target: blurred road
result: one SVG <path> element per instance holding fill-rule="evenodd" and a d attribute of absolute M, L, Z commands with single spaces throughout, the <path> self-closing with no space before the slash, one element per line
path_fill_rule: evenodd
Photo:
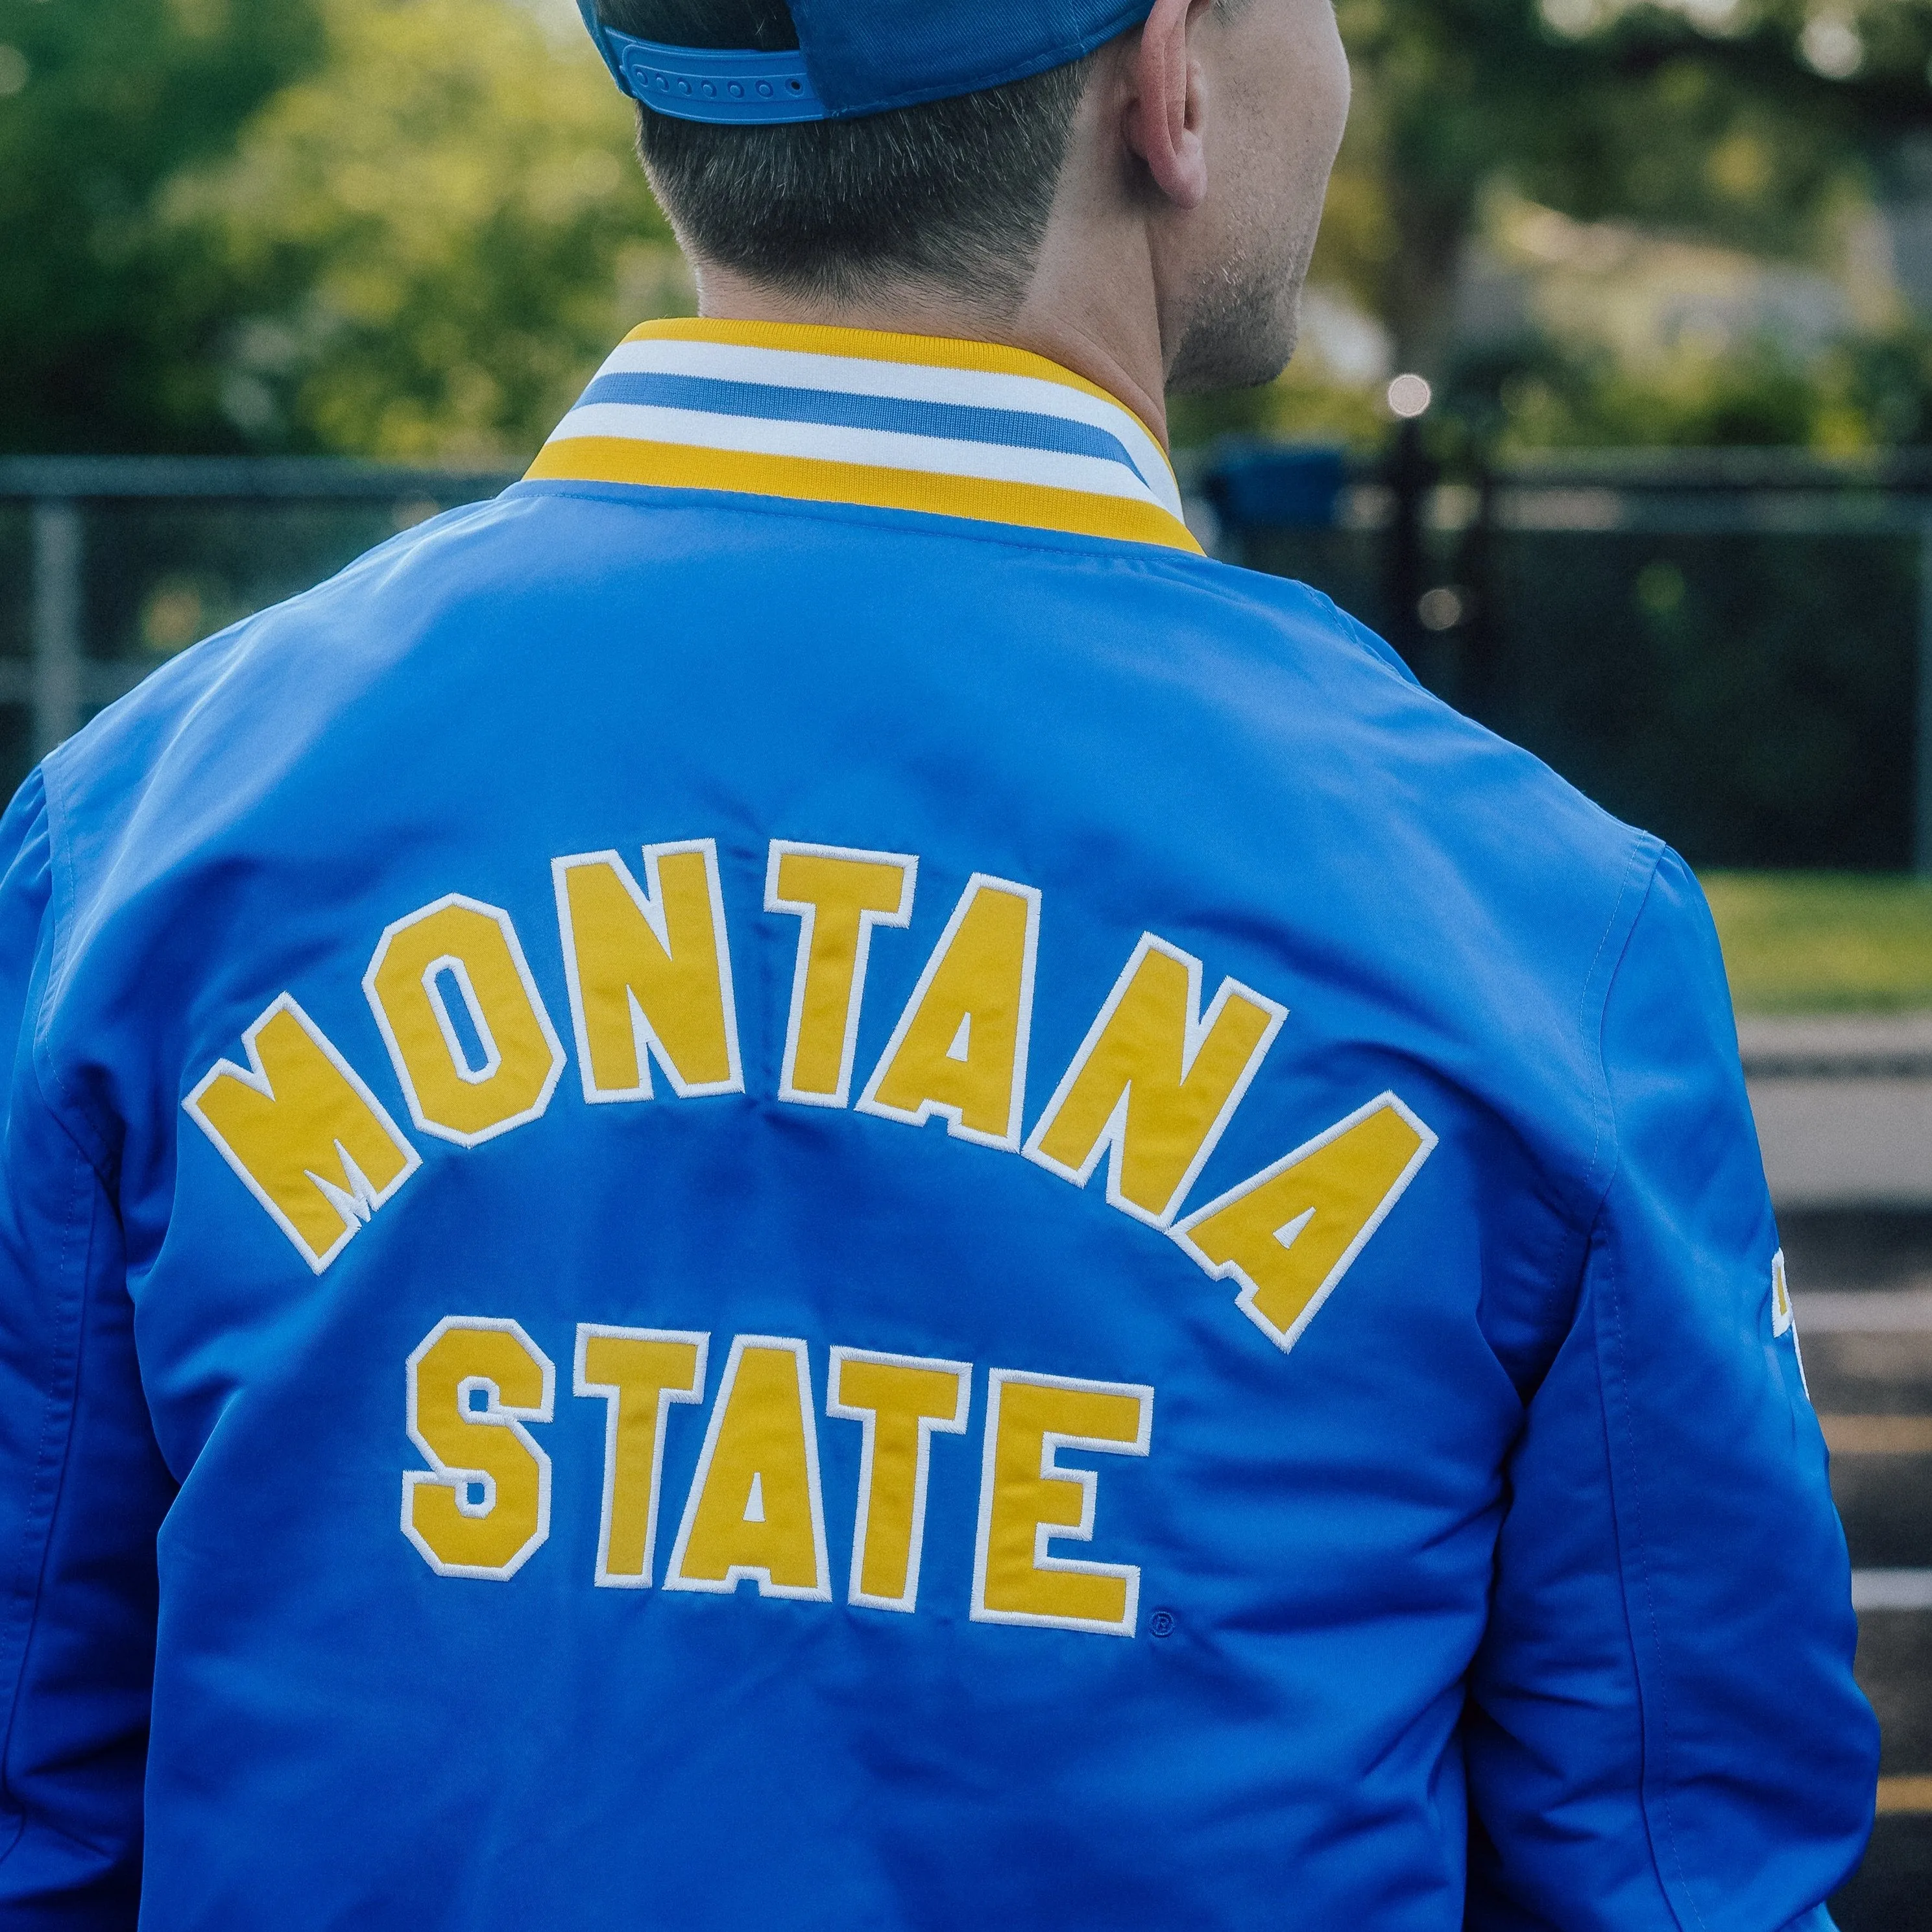
<path fill-rule="evenodd" d="M 1864 1281 L 1851 1289 L 1798 1294 L 1796 1309 L 1810 1390 L 1832 1450 L 1832 1484 L 1850 1544 L 1860 1622 L 1858 1675 L 1883 1729 L 1879 1820 L 1864 1866 L 1833 1903 L 1842 1932 L 1932 1932 L 1932 1274 L 1917 1274 L 1891 1288 Z M 1824 1216 L 1789 1220 L 1786 1238 L 1829 1243 L 1835 1232 Z"/>
<path fill-rule="evenodd" d="M 1932 1206 L 1932 1013 L 1811 1019 L 1748 1019 L 1740 1023 L 1739 1035 L 1768 1174 L 1780 1208 Z"/>
<path fill-rule="evenodd" d="M 1832 1484 L 1850 1544 L 1861 1629 L 1858 1672 L 1883 1727 L 1879 1818 L 1865 1864 L 1832 1902 L 1842 1932 L 1932 1932 L 1932 1015 L 1805 1021 L 1747 1021 L 1739 1026 L 1751 1096 L 1783 1235 L 1810 1388 L 1832 1452 Z"/>

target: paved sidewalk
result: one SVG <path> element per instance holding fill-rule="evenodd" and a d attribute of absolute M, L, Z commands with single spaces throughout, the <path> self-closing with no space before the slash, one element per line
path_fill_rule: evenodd
<path fill-rule="evenodd" d="M 1779 1208 L 1932 1207 L 1932 1012 L 1898 1015 L 1790 1018 L 1748 1018 L 1738 1023 L 1741 1048 L 1772 1194 Z"/>
<path fill-rule="evenodd" d="M 1810 1387 L 1832 1456 L 1832 1486 L 1846 1533 L 1861 1633 L 1857 1672 L 1883 1727 L 1876 1828 L 1862 1868 L 1832 1900 L 1834 1919 L 1846 1932 L 1932 1932 L 1932 1292 L 1925 1216 L 1873 1216 L 1856 1210 L 1790 1214 L 1785 1234 L 1804 1270 L 1844 1286 L 1792 1292 Z M 1859 1236 L 1857 1223 L 1891 1221 L 1889 1241 Z M 1901 1220 L 1919 1223 L 1907 1239 Z"/>

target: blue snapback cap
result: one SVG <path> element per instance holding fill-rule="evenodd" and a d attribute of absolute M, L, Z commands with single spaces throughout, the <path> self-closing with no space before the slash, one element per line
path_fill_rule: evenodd
<path fill-rule="evenodd" d="M 979 91 L 1067 64 L 1146 20 L 1154 0 L 789 0 L 800 47 L 782 53 L 674 46 L 640 39 L 600 23 L 592 0 L 578 0 L 585 22 L 621 90 L 655 110 L 680 118 L 726 124 L 770 124 L 859 117 Z"/>

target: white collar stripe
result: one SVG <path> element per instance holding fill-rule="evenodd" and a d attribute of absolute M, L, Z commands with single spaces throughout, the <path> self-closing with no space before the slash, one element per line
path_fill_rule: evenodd
<path fill-rule="evenodd" d="M 866 428 L 626 404 L 594 403 L 577 407 L 559 426 L 552 442 L 596 437 L 666 443 L 750 454 L 788 457 L 1051 488 L 1143 502 L 1165 508 L 1132 469 L 1117 461 L 1063 452 Z"/>
<path fill-rule="evenodd" d="M 720 380 L 1053 416 L 1102 431 L 1117 441 L 1155 503 L 1178 519 L 1181 502 L 1171 467 L 1159 446 L 1130 410 L 1069 384 L 1030 376 L 676 338 L 646 338 L 625 343 L 607 361 L 599 377 L 628 374 L 688 376 Z"/>

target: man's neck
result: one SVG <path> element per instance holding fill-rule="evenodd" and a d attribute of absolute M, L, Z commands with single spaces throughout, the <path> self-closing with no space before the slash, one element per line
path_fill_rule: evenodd
<path fill-rule="evenodd" d="M 1082 302 L 1078 290 L 1055 291 L 1047 278 L 1038 278 L 1017 310 L 968 302 L 939 290 L 909 287 L 852 301 L 806 297 L 772 288 L 725 268 L 703 264 L 697 270 L 700 316 L 710 319 L 820 326 L 992 343 L 1030 351 L 1086 379 L 1132 410 L 1166 448 L 1167 427 L 1157 327 L 1140 332 L 1120 328 L 1122 308 Z"/>

